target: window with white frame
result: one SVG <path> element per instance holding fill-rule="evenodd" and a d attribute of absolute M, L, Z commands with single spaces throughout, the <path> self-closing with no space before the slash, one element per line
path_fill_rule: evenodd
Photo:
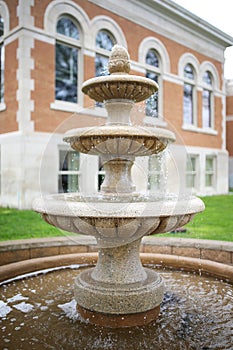
<path fill-rule="evenodd" d="M 96 36 L 96 46 L 95 67 L 95 75 L 98 76 L 104 76 L 109 74 L 108 68 L 108 64 L 110 52 L 115 44 L 116 44 L 116 42 L 115 38 L 109 31 L 102 29 L 103 30 L 99 30 Z M 96 106 L 101 107 L 103 106 L 103 104 L 97 101 Z"/>
<path fill-rule="evenodd" d="M 69 102 L 74 103 L 78 103 L 79 68 L 80 50 L 80 33 L 77 22 L 71 17 L 67 15 L 63 15 L 58 19 L 56 29 L 56 42 L 55 65 L 55 99 L 57 100 Z"/>
<path fill-rule="evenodd" d="M 80 155 L 77 151 L 71 150 L 59 149 L 59 162 L 58 183 L 58 190 L 60 193 L 67 192 L 75 192 L 79 191 L 79 187 L 80 167 Z"/>
<path fill-rule="evenodd" d="M 198 156 L 196 155 L 189 155 L 187 156 L 186 165 L 186 187 L 189 188 L 197 188 L 198 167 Z"/>
<path fill-rule="evenodd" d="M 149 49 L 146 55 L 146 77 L 151 79 L 158 83 L 159 83 L 160 73 L 159 55 L 158 54 L 155 49 Z M 159 110 L 158 92 L 156 92 L 149 98 L 145 101 L 146 107 L 146 116 L 149 116 L 158 118 Z"/>
<path fill-rule="evenodd" d="M 0 103 L 4 102 L 4 63 L 5 59 L 4 46 L 3 40 L 4 28 L 4 21 L 2 17 L 0 15 Z"/>
<path fill-rule="evenodd" d="M 148 190 L 151 192 L 155 192 L 161 189 L 161 184 L 162 164 L 162 155 L 152 155 L 154 156 L 150 156 L 148 160 Z"/>
<path fill-rule="evenodd" d="M 213 85 L 212 76 L 210 72 L 209 71 L 205 71 L 203 76 L 202 79 L 203 84 L 202 101 L 202 124 L 203 128 L 212 128 L 213 126 Z"/>
<path fill-rule="evenodd" d="M 208 187 L 214 187 L 215 183 L 215 175 L 216 161 L 216 157 L 214 156 L 206 156 L 205 165 L 205 186 Z"/>
<path fill-rule="evenodd" d="M 187 125 L 194 125 L 195 123 L 194 113 L 195 111 L 195 74 L 194 69 L 192 65 L 188 63 L 188 64 L 185 65 L 183 73 L 184 74 L 184 78 L 183 99 L 183 123 Z"/>

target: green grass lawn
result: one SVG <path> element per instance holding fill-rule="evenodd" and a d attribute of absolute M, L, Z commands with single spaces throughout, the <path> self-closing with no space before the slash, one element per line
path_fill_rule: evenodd
<path fill-rule="evenodd" d="M 184 233 L 174 233 L 164 234 L 160 236 L 173 237 L 178 237 L 193 238 L 218 240 L 229 241 L 233 241 L 233 195 L 219 195 L 215 196 L 204 197 L 200 198 L 204 201 L 206 207 L 204 212 L 197 214 L 191 222 L 184 227 L 188 230 Z"/>
<path fill-rule="evenodd" d="M 0 208 L 0 241 L 6 240 L 21 239 L 33 238 L 50 237 L 64 235 L 65 232 L 48 224 L 42 220 L 40 215 L 30 210 L 21 210 L 5 208 Z"/>
<path fill-rule="evenodd" d="M 221 196 L 202 197 L 206 207 L 205 211 L 203 213 L 196 215 L 192 222 L 185 226 L 187 230 L 185 233 L 172 233 L 160 235 L 164 237 L 178 237 L 208 239 L 229 241 L 233 241 L 233 195 L 219 195 Z M 45 223 L 41 218 L 39 214 L 29 210 L 21 210 L 5 208 L 0 208 L 0 241 L 15 239 L 50 237 L 58 236 L 70 234 Z"/>

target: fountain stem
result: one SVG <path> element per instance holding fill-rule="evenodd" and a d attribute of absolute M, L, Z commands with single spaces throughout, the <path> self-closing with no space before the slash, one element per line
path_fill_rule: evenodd
<path fill-rule="evenodd" d="M 145 280 L 147 276 L 146 272 L 142 266 L 139 254 L 141 239 L 129 244 L 118 247 L 108 248 L 100 248 L 99 250 L 98 261 L 96 266 L 91 275 L 94 280 L 101 282 L 115 284 L 125 284 L 141 282 Z"/>
<path fill-rule="evenodd" d="M 101 191 L 103 195 L 107 194 L 116 195 L 129 195 L 137 188 L 133 185 L 131 175 L 131 169 L 133 165 L 133 160 L 129 159 L 121 159 L 117 158 L 108 161 L 104 163 L 105 177 L 104 181 L 101 187 Z"/>
<path fill-rule="evenodd" d="M 105 108 L 107 109 L 108 115 L 106 125 L 131 125 L 130 117 L 130 113 L 135 103 L 131 100 L 121 99 L 113 99 L 111 100 L 107 100 L 105 103 Z"/>

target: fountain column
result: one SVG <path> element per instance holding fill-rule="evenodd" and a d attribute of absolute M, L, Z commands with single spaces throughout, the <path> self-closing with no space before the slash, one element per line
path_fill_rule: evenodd
<path fill-rule="evenodd" d="M 139 254 L 141 239 L 134 239 L 129 243 L 125 242 L 123 232 L 121 242 L 112 246 L 107 246 L 101 239 L 97 239 L 99 246 L 99 255 L 96 267 L 79 275 L 75 282 L 75 296 L 80 314 L 86 319 L 93 323 L 110 327 L 123 327 L 146 324 L 157 317 L 163 296 L 163 281 L 157 273 L 142 266 Z M 105 104 L 108 114 L 106 125 L 113 128 L 108 133 L 108 137 L 97 144 L 104 154 L 101 156 L 105 173 L 105 178 L 100 191 L 103 198 L 121 201 L 136 196 L 135 189 L 131 176 L 131 169 L 134 163 L 135 157 L 132 153 L 132 148 L 137 155 L 137 150 L 145 148 L 144 144 L 137 142 L 137 138 L 129 142 L 131 121 L 130 120 L 130 113 L 135 101 L 126 98 L 125 94 L 127 83 L 129 64 L 128 54 L 123 48 L 115 47 L 111 55 L 109 63 L 109 70 L 112 76 L 120 75 L 123 85 L 118 83 L 111 88 L 112 93 L 125 98 L 114 98 L 106 100 Z M 128 138 L 122 138 L 119 130 L 122 125 L 128 133 Z M 108 234 L 111 236 L 112 225 L 117 228 L 119 224 L 111 221 Z M 139 88 L 134 84 L 130 83 L 130 92 Z M 123 231 L 127 232 L 127 226 L 122 219 Z M 108 89 L 104 86 L 103 90 L 108 94 Z M 140 224 L 135 230 L 140 230 Z"/>

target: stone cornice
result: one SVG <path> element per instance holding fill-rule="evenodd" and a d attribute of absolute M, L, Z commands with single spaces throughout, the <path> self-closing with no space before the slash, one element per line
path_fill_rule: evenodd
<path fill-rule="evenodd" d="M 207 22 L 198 17 L 172 1 L 168 0 L 121 0 L 119 3 L 114 0 L 88 0 L 91 2 L 113 12 L 155 32 L 199 52 L 223 62 L 224 61 L 223 52 L 226 47 L 233 45 L 233 38 Z"/>

